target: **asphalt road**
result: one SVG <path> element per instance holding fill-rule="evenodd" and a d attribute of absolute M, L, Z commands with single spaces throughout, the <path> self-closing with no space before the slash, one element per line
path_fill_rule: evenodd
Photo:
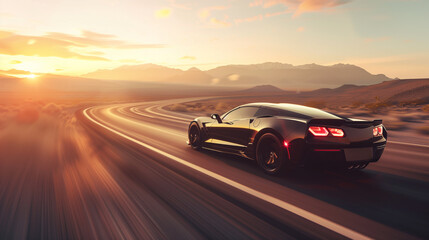
<path fill-rule="evenodd" d="M 19 225 L 8 222 L 5 216 L 19 216 L 19 208 L 5 208 L 14 204 L 7 201 L 5 188 L 0 193 L 0 239 L 18 238 L 149 239 L 340 239 L 344 238 L 361 239 L 429 239 L 429 146 L 404 143 L 396 138 L 389 142 L 384 154 L 378 163 L 372 164 L 364 171 L 351 174 L 305 169 L 298 169 L 288 175 L 279 177 L 267 176 L 260 171 L 254 162 L 246 159 L 209 151 L 194 151 L 187 144 L 187 126 L 194 116 L 170 112 L 161 108 L 165 105 L 188 99 L 91 107 L 77 113 L 78 118 L 91 136 L 91 141 L 96 144 L 99 161 L 67 171 L 65 186 L 73 185 L 73 191 L 50 190 L 32 201 L 44 202 L 43 206 L 55 201 L 63 203 L 53 211 L 48 208 L 33 209 L 30 218 L 24 220 L 25 235 L 19 235 Z M 17 194 L 15 206 L 26 199 Z"/>

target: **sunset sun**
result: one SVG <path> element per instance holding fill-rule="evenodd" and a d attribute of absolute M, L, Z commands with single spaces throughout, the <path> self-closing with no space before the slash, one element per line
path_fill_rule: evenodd
<path fill-rule="evenodd" d="M 32 79 L 36 78 L 36 75 L 34 74 L 30 74 L 25 76 L 27 77 L 25 78 Z"/>
<path fill-rule="evenodd" d="M 23 78 L 27 79 L 27 81 L 32 82 L 36 82 L 37 80 L 38 75 L 31 73 L 27 75 L 23 75 Z"/>

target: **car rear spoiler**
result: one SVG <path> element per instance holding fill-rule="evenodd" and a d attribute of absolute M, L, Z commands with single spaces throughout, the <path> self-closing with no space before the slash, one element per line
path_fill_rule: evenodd
<path fill-rule="evenodd" d="M 321 125 L 340 126 L 348 126 L 365 127 L 374 126 L 378 125 L 382 123 L 381 119 L 374 120 L 372 121 L 360 120 L 334 119 L 312 119 L 307 122 L 308 125 Z"/>

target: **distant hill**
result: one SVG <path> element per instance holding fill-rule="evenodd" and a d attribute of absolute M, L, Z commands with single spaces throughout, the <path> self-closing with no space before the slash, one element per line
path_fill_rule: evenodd
<path fill-rule="evenodd" d="M 302 93 L 302 97 L 309 97 L 321 99 L 326 102 L 330 102 L 334 103 L 340 101 L 345 103 L 362 102 L 362 103 L 369 102 L 374 102 L 377 98 L 382 101 L 386 101 L 395 103 L 400 102 L 416 101 L 427 102 L 425 99 L 429 99 L 429 79 L 406 79 L 402 80 L 395 80 L 385 81 L 381 83 L 365 86 L 358 86 L 346 85 L 332 89 L 320 89 Z"/>
<path fill-rule="evenodd" d="M 386 100 L 388 101 L 396 103 L 411 102 L 415 102 L 423 104 L 429 104 L 429 85 L 424 85 L 426 86 L 423 86 L 408 90 L 396 94 L 388 99 Z"/>
<path fill-rule="evenodd" d="M 297 66 L 293 66 L 289 64 L 273 63 L 263 63 L 265 64 L 245 65 L 232 65 L 220 67 L 207 71 L 212 76 L 220 79 L 220 84 L 236 85 L 261 84 L 272 84 L 287 89 L 315 89 L 325 87 L 336 87 L 345 84 L 350 84 L 365 85 L 377 83 L 390 79 L 384 75 L 373 75 L 361 68 L 353 65 L 345 64 L 338 64 L 330 66 L 323 66 L 315 64 L 310 64 Z M 229 77 L 234 74 L 239 76 L 239 79 L 235 81 L 230 81 Z"/>
<path fill-rule="evenodd" d="M 264 85 L 268 84 L 291 90 L 308 90 L 312 89 L 337 87 L 345 84 L 368 85 L 382 82 L 390 79 L 382 74 L 374 75 L 359 67 L 354 65 L 344 64 L 338 64 L 330 66 L 323 66 L 315 64 L 310 64 L 295 66 L 289 64 L 268 62 L 268 63 L 245 65 L 231 65 L 221 66 L 210 70 L 204 71 L 194 68 L 185 71 L 178 69 L 170 68 L 153 64 L 146 64 L 129 66 L 128 65 L 109 70 L 105 69 L 83 75 L 83 77 L 96 79 L 117 80 L 123 80 L 177 83 L 197 85 L 245 86 L 249 87 L 257 85 Z"/>
<path fill-rule="evenodd" d="M 262 97 L 267 101 L 280 102 L 278 101 L 291 102 L 302 104 L 325 104 L 330 107 L 337 106 L 344 106 L 354 104 L 360 105 L 380 101 L 395 104 L 408 103 L 429 104 L 429 79 L 405 79 L 403 80 L 391 80 L 371 85 L 356 85 L 346 84 L 336 88 L 322 88 L 310 91 L 297 92 L 293 91 L 285 91 L 271 85 L 261 85 L 235 92 L 231 92 L 231 96 L 239 96 L 242 98 L 250 98 L 255 96 Z"/>
<path fill-rule="evenodd" d="M 192 86 L 179 83 L 153 82 L 129 81 L 123 80 L 119 81 L 109 80 L 104 80 L 48 74 L 38 76 L 34 79 L 16 78 L 0 74 L 0 92 L 19 93 L 30 96 L 32 94 L 47 95 L 54 94 L 59 95 L 67 93 L 67 96 L 77 97 L 90 94 L 92 97 L 99 96 L 118 96 L 118 94 L 123 97 L 137 97 L 188 96 L 202 96 L 221 95 L 236 90 L 236 88 L 208 85 L 202 86 L 192 85 Z M 195 74 L 200 74 L 195 69 L 191 69 L 190 72 L 183 72 L 187 76 Z"/>
<path fill-rule="evenodd" d="M 192 68 L 186 71 L 177 70 L 178 73 L 163 81 L 155 82 L 102 80 L 96 79 L 47 74 L 39 76 L 33 80 L 23 79 L 0 74 L 0 92 L 13 92 L 22 90 L 24 92 L 37 92 L 41 94 L 45 91 L 58 92 L 70 92 L 119 93 L 131 96 L 137 95 L 142 96 L 174 96 L 178 94 L 193 96 L 200 96 L 213 94 L 217 95 L 230 96 L 238 95 L 243 96 L 273 96 L 286 97 L 292 101 L 305 102 L 311 100 L 321 101 L 331 105 L 340 105 L 354 103 L 362 103 L 373 102 L 377 99 L 394 103 L 412 102 L 429 103 L 429 79 L 413 79 L 391 80 L 369 85 L 346 84 L 335 88 L 321 88 L 310 91 L 285 91 L 281 85 L 257 84 L 250 88 L 243 86 L 237 87 L 233 85 L 213 85 L 213 78 L 207 72 Z M 272 64 L 263 64 L 255 66 L 244 66 L 248 68 L 269 69 Z M 289 65 L 276 64 L 272 66 L 278 69 L 293 67 Z M 304 68 L 325 68 L 317 65 L 304 66 Z M 235 76 L 235 82 L 240 79 Z M 182 83 L 186 80 L 187 85 Z M 245 90 L 236 90 L 241 88 Z"/>
<path fill-rule="evenodd" d="M 171 83 L 182 84 L 203 85 L 207 85 L 205 86 L 212 84 L 212 81 L 213 77 L 197 68 L 192 68 L 186 71 L 183 71 L 175 75 L 165 79 L 161 80 L 162 82 Z"/>
<path fill-rule="evenodd" d="M 272 85 L 260 85 L 254 87 L 238 91 L 235 93 L 242 94 L 274 94 L 287 93 L 286 91 L 276 87 Z"/>
<path fill-rule="evenodd" d="M 140 65 L 125 65 L 111 70 L 107 69 L 98 70 L 94 72 L 83 75 L 82 77 L 97 79 L 110 80 L 124 80 L 152 82 L 163 81 L 166 79 L 183 73 L 182 70 L 170 68 L 158 65 L 152 64 L 142 64 Z"/>

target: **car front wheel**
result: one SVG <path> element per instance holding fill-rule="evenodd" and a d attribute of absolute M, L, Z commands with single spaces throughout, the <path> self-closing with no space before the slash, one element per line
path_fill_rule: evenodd
<path fill-rule="evenodd" d="M 197 150 L 201 149 L 201 136 L 199 128 L 196 123 L 193 123 L 189 128 L 188 135 L 189 143 L 191 147 L 195 150 Z"/>

